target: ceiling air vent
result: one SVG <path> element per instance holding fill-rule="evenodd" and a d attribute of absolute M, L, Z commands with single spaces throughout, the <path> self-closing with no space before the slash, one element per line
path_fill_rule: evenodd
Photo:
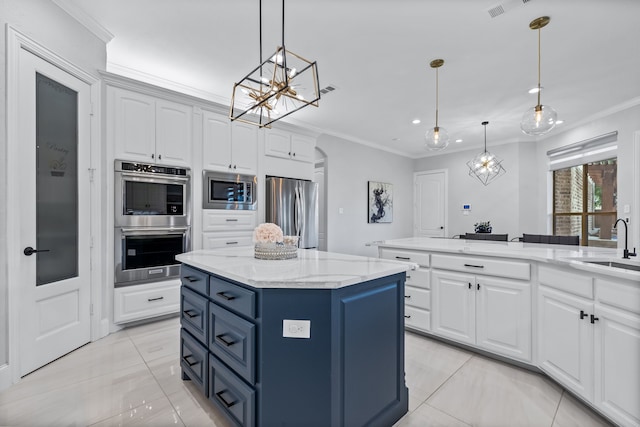
<path fill-rule="evenodd" d="M 336 90 L 336 87 L 332 85 L 328 85 L 320 90 L 320 93 L 323 94 L 323 95 L 333 91 Z"/>
<path fill-rule="evenodd" d="M 488 10 L 489 15 L 494 18 L 503 14 L 519 5 L 525 5 L 533 0 L 508 0 L 503 3 L 496 6 Z"/>

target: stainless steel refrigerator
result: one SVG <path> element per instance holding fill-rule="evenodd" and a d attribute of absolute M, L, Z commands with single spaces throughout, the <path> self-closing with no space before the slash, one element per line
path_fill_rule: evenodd
<path fill-rule="evenodd" d="M 318 244 L 318 184 L 310 181 L 275 177 L 266 177 L 266 222 L 274 223 L 282 228 L 284 235 L 299 236 L 299 248 L 316 248 Z"/>

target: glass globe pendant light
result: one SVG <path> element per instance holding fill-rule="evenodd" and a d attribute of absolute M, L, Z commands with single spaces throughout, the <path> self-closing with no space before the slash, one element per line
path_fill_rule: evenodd
<path fill-rule="evenodd" d="M 537 98 L 537 105 L 527 110 L 524 114 L 521 121 L 521 129 L 526 135 L 536 136 L 546 134 L 555 127 L 557 119 L 557 112 L 551 107 L 547 105 L 542 105 L 540 100 L 542 87 L 540 81 L 541 60 L 540 37 L 541 29 L 549 23 L 550 19 L 547 15 L 534 19 L 529 25 L 530 29 L 534 30 L 538 30 L 538 75 Z"/>
<path fill-rule="evenodd" d="M 441 150 L 447 147 L 449 143 L 449 136 L 447 130 L 438 126 L 438 68 L 444 64 L 444 59 L 436 59 L 430 62 L 431 68 L 435 68 L 436 72 L 436 105 L 435 126 L 425 133 L 426 144 L 426 148 L 433 151 Z"/>
<path fill-rule="evenodd" d="M 502 160 L 493 154 L 487 151 L 486 144 L 486 126 L 489 122 L 485 121 L 481 123 L 484 127 L 484 151 L 478 154 L 471 160 L 466 163 L 469 168 L 469 175 L 475 177 L 486 186 L 495 179 L 505 174 L 507 172 L 502 165 Z"/>

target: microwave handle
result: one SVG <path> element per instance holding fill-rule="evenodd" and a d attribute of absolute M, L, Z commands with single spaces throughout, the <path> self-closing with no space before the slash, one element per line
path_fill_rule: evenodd
<path fill-rule="evenodd" d="M 189 227 L 145 227 L 143 228 L 122 228 L 121 230 L 123 235 L 128 234 L 136 234 L 141 232 L 166 232 L 172 234 L 179 234 L 183 233 L 188 230 Z"/>

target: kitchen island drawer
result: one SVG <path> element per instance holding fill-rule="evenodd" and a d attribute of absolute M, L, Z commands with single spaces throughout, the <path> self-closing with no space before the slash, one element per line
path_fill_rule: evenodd
<path fill-rule="evenodd" d="M 206 296 L 208 293 L 209 275 L 206 273 L 198 270 L 186 265 L 181 265 L 181 281 L 183 285 L 188 287 Z"/>
<path fill-rule="evenodd" d="M 426 331 L 431 331 L 430 318 L 430 311 L 409 306 L 405 306 L 405 327 L 408 327 Z"/>
<path fill-rule="evenodd" d="M 246 384 L 212 355 L 209 355 L 209 400 L 213 402 L 232 418 L 234 422 L 243 427 L 253 427 L 255 424 L 255 392 L 253 388 Z"/>
<path fill-rule="evenodd" d="M 186 329 L 197 339 L 201 342 L 206 343 L 208 338 L 207 335 L 207 314 L 209 302 L 207 298 L 192 291 L 187 288 L 183 287 L 181 291 L 181 326 Z"/>
<path fill-rule="evenodd" d="M 255 318 L 256 312 L 256 296 L 255 292 L 214 276 L 210 276 L 210 291 L 209 295 L 211 299 L 220 305 L 230 309 L 240 314 L 251 318 Z"/>
<path fill-rule="evenodd" d="M 396 249 L 386 248 L 382 247 L 384 248 L 379 248 L 379 257 L 381 258 L 393 260 L 409 262 L 418 264 L 424 267 L 429 267 L 430 263 L 429 257 L 429 253 L 418 251 L 405 250 L 401 249 Z"/>
<path fill-rule="evenodd" d="M 186 330 L 182 329 L 181 336 L 180 365 L 182 369 L 184 380 L 185 374 L 205 395 L 208 391 L 208 371 L 207 367 L 208 359 L 208 350 L 193 337 Z"/>
<path fill-rule="evenodd" d="M 210 303 L 209 310 L 209 350 L 247 381 L 253 384 L 255 383 L 255 357 L 256 335 L 256 326 L 252 323 L 228 311 L 214 303 Z"/>
<path fill-rule="evenodd" d="M 434 254 L 432 257 L 432 268 L 459 271 L 475 274 L 511 278 L 525 280 L 530 280 L 530 264 L 526 262 L 488 258 Z"/>

